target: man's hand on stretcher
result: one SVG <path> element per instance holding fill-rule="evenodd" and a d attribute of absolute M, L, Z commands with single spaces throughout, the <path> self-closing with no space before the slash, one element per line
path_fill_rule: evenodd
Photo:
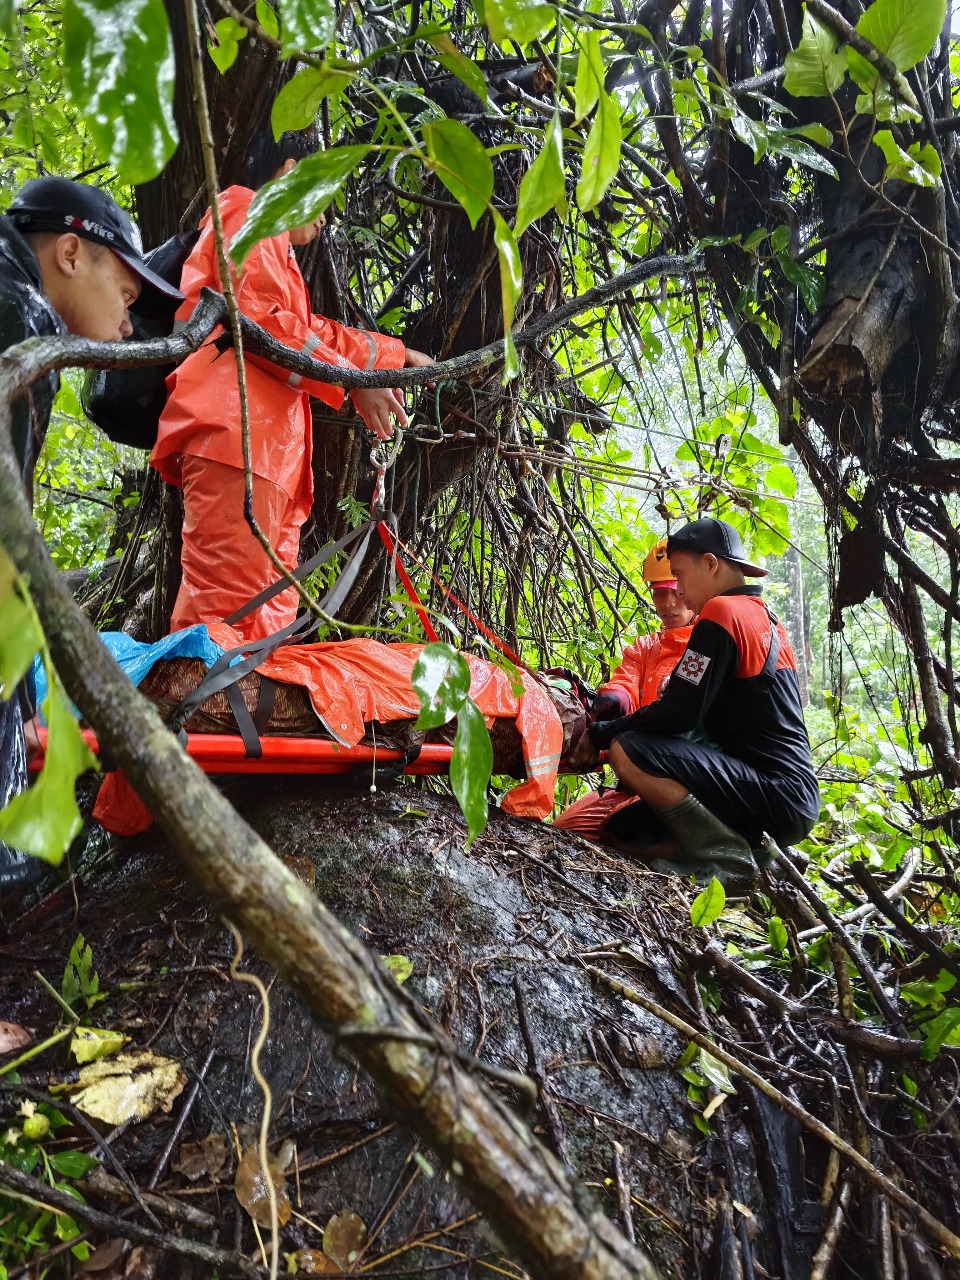
<path fill-rule="evenodd" d="M 390 388 L 355 389 L 350 394 L 355 409 L 369 430 L 380 440 L 390 439 L 395 431 L 391 418 L 396 418 L 401 427 L 406 427 L 408 420 L 401 391 Z M 431 356 L 411 348 L 405 348 L 405 367 L 424 367 L 434 363 Z"/>
<path fill-rule="evenodd" d="M 572 772 L 586 773 L 598 770 L 601 764 L 601 753 L 592 740 L 589 733 L 589 724 L 621 718 L 625 711 L 625 705 L 615 692 L 604 692 L 596 695 L 589 713 L 588 724 L 567 755 L 566 764 Z"/>

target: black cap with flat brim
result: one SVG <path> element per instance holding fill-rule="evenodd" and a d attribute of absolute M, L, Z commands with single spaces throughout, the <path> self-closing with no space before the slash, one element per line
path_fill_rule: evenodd
<path fill-rule="evenodd" d="M 753 577 L 766 576 L 767 570 L 747 560 L 741 536 L 733 526 L 720 519 L 706 517 L 688 523 L 668 537 L 667 554 L 685 551 L 697 554 L 711 554 L 734 565 L 746 576 Z"/>
<path fill-rule="evenodd" d="M 20 232 L 48 232 L 73 233 L 82 238 L 109 247 L 141 280 L 141 293 L 130 309 L 141 316 L 153 318 L 172 314 L 183 300 L 183 296 L 177 288 L 150 268 L 144 257 L 139 231 L 129 217 L 106 192 L 83 183 L 56 177 L 45 177 L 27 181 L 7 209 L 7 216 Z"/>

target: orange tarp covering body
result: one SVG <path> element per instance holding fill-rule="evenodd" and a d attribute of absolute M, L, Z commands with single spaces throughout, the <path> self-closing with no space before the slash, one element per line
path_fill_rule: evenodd
<path fill-rule="evenodd" d="M 356 746 L 364 736 L 366 722 L 416 718 L 420 707 L 411 682 L 413 667 L 424 646 L 419 644 L 385 644 L 365 638 L 281 648 L 256 669 L 263 675 L 278 681 L 306 687 L 315 711 L 331 737 L 348 749 Z M 465 653 L 471 672 L 470 694 L 488 723 L 497 717 L 514 718 L 521 738 L 527 778 L 503 799 L 503 810 L 519 817 L 542 818 L 551 812 L 563 737 L 562 723 L 550 698 L 534 676 L 520 670 L 523 692 L 517 697 L 512 690 L 511 677 L 498 666 Z M 120 834 L 145 828 L 125 784 L 114 783 L 108 774 L 97 800 L 94 816 L 105 828 Z M 237 644 L 237 633 L 223 623 L 208 627 L 212 639 L 227 650 Z"/>

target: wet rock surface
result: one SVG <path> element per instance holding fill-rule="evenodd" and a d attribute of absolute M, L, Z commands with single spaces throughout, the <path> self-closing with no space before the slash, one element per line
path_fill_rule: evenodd
<path fill-rule="evenodd" d="M 667 1277 L 694 1275 L 715 1249 L 716 1147 L 695 1130 L 685 1082 L 674 1067 L 686 1044 L 674 1031 L 592 978 L 585 965 L 603 963 L 640 990 L 690 1006 L 665 942 L 691 934 L 688 892 L 677 882 L 653 876 L 566 833 L 493 813 L 485 834 L 467 851 L 463 823 L 449 799 L 417 785 L 370 793 L 365 779 L 237 780 L 225 784 L 232 801 L 287 863 L 372 950 L 412 961 L 410 990 L 468 1056 L 501 1071 L 487 1080 L 526 1119 L 623 1230 L 627 1222 Z M 92 841 L 81 876 L 76 921 L 63 892 L 60 913 L 37 921 L 2 986 L 5 1009 L 13 989 L 23 996 L 14 1014 L 41 1038 L 56 1024 L 57 1009 L 28 983 L 29 970 L 38 967 L 55 987 L 78 930 L 91 946 L 105 1001 L 96 1006 L 91 1020 L 181 1064 L 188 1083 L 170 1110 L 114 1134 L 110 1146 L 135 1182 L 213 1215 L 220 1244 L 258 1258 L 251 1220 L 233 1190 L 238 1151 L 253 1146 L 264 1097 L 251 1069 L 251 1050 L 261 1026 L 261 998 L 229 974 L 235 945 L 223 921 L 186 878 L 158 830 L 131 842 Z M 457 1184 L 399 1118 L 381 1113 L 371 1082 L 358 1071 L 346 1047 L 332 1045 L 294 994 L 249 950 L 239 962 L 268 985 L 270 1026 L 259 1064 L 272 1093 L 271 1151 L 281 1164 L 292 1211 L 280 1244 L 294 1270 L 314 1270 L 325 1224 L 341 1210 L 358 1214 L 367 1232 L 351 1267 L 395 1274 L 519 1272 Z M 740 1142 L 735 1199 L 758 1204 L 748 1142 Z M 24 1075 L 40 1085 L 72 1065 L 63 1051 Z M 502 1078 L 507 1071 L 535 1078 L 540 1086 L 537 1102 Z M 221 1157 L 204 1165 L 203 1142 Z"/>

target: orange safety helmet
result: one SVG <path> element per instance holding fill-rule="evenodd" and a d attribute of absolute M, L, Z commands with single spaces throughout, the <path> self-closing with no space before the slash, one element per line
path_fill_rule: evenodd
<path fill-rule="evenodd" d="M 672 570 L 667 552 L 667 538 L 663 537 L 650 549 L 645 558 L 642 571 L 643 578 L 652 590 L 677 589 L 677 582 Z"/>

